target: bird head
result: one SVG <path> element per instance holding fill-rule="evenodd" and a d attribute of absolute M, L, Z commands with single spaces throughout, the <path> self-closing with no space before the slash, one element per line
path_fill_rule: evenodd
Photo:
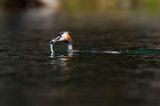
<path fill-rule="evenodd" d="M 72 38 L 70 36 L 70 32 L 66 31 L 58 33 L 58 36 L 50 41 L 50 46 L 52 43 L 52 45 L 56 43 L 56 42 L 63 41 L 65 42 L 68 50 L 72 50 L 73 49 L 72 42 Z"/>
<path fill-rule="evenodd" d="M 50 43 L 51 44 L 53 44 L 59 41 L 64 41 L 68 43 L 72 43 L 72 38 L 70 36 L 70 32 L 66 31 L 58 33 L 57 37 L 51 40 Z"/>

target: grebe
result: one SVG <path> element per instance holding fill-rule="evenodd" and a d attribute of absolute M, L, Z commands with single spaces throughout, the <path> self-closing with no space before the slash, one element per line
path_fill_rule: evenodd
<path fill-rule="evenodd" d="M 58 36 L 50 41 L 50 45 L 51 43 L 52 45 L 57 42 L 60 41 L 64 41 L 66 44 L 67 49 L 69 50 L 73 50 L 72 42 L 72 38 L 70 36 L 70 32 L 66 31 L 64 32 L 62 32 L 58 33 Z"/>
<path fill-rule="evenodd" d="M 51 57 L 53 57 L 54 53 L 53 46 L 56 42 L 60 41 L 64 41 L 66 44 L 67 50 L 70 56 L 71 55 L 73 54 L 73 50 L 72 39 L 70 36 L 70 32 L 66 31 L 64 31 L 59 33 L 58 32 L 58 36 L 50 41 L 49 43 L 51 52 Z M 75 51 L 75 50 L 74 49 L 74 51 Z"/>

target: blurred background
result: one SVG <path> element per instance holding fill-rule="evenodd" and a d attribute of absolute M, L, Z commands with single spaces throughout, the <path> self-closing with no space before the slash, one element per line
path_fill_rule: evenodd
<path fill-rule="evenodd" d="M 0 105 L 3 106 L 71 106 L 130 106 L 159 106 L 160 102 L 160 95 L 159 91 L 160 87 L 160 58 L 159 54 L 160 44 L 160 0 L 0 0 Z M 49 53 L 48 42 L 58 35 L 56 34 L 62 31 L 68 31 L 72 32 L 73 44 L 74 48 L 84 52 L 81 52 L 72 57 L 67 56 L 66 52 L 62 51 L 63 43 L 57 44 L 56 53 L 57 56 L 54 60 L 49 58 Z M 100 54 L 88 53 L 93 50 L 103 51 L 110 50 L 120 50 L 131 54 L 133 55 L 128 55 L 124 54 L 120 55 L 109 55 L 98 52 Z"/>
<path fill-rule="evenodd" d="M 54 10 L 54 8 L 59 8 L 61 7 L 66 10 L 77 10 L 81 11 L 85 10 L 92 11 L 98 10 L 100 11 L 110 9 L 110 8 L 115 9 L 141 9 L 155 10 L 159 9 L 159 1 L 157 0 L 122 0 L 112 0 L 114 1 L 106 0 L 94 0 L 92 1 L 88 0 L 84 1 L 78 0 L 74 1 L 76 0 L 11 0 L 2 0 L 0 1 L 1 5 L 1 10 L 2 8 L 9 9 L 25 9 L 41 7 L 46 7 L 51 9 Z"/>

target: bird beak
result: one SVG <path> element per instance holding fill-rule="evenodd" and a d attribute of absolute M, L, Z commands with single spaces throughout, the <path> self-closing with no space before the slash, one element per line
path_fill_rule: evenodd
<path fill-rule="evenodd" d="M 54 41 L 56 40 L 54 39 L 50 41 L 49 44 L 53 44 L 57 42 L 58 41 Z"/>
<path fill-rule="evenodd" d="M 57 42 L 60 38 L 59 35 L 57 38 L 53 39 L 49 42 L 49 44 L 53 44 Z"/>

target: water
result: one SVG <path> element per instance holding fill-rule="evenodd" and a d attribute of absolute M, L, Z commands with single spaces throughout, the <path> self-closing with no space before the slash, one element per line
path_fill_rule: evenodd
<path fill-rule="evenodd" d="M 105 105 L 114 106 L 129 106 L 133 105 L 142 106 L 158 106 L 160 103 L 159 87 L 160 77 L 159 67 L 160 59 L 159 52 L 160 36 L 159 15 L 148 13 L 141 13 L 133 11 L 124 11 L 109 13 L 73 13 L 67 14 L 66 12 L 58 13 L 51 13 L 45 10 L 29 10 L 27 11 L 3 12 L 0 15 L 0 86 L 0 105 L 5 106 L 15 106 L 19 105 L 32 106 L 38 105 L 39 106 L 50 106 L 54 105 L 61 106 L 80 106 L 84 105 L 89 106 L 107 106 Z M 89 51 L 91 50 L 104 51 L 108 50 L 129 51 L 129 55 L 123 54 L 115 55 L 109 54 L 99 54 L 91 53 L 85 54 L 81 53 L 73 56 L 68 56 L 62 48 L 65 48 L 63 43 L 57 44 L 57 48 L 56 57 L 51 60 L 48 44 L 51 39 L 56 37 L 56 33 L 67 30 L 71 31 L 74 42 L 73 41 L 75 50 Z"/>

